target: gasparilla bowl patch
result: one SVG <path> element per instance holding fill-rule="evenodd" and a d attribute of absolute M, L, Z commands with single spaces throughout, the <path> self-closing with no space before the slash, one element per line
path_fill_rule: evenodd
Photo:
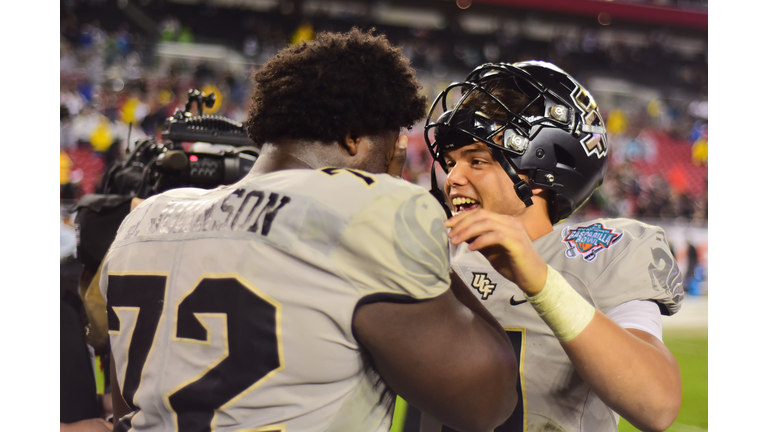
<path fill-rule="evenodd" d="M 623 231 L 616 232 L 611 228 L 606 228 L 602 223 L 598 222 L 586 227 L 579 227 L 572 229 L 565 227 L 561 233 L 562 240 L 566 245 L 565 255 L 569 258 L 575 258 L 580 255 L 585 261 L 589 262 L 593 261 L 599 252 L 610 247 L 619 241 L 623 236 Z"/>

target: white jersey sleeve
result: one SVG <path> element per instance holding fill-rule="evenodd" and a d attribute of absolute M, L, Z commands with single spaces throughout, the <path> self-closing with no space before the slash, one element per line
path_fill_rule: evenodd
<path fill-rule="evenodd" d="M 628 329 L 636 329 L 641 330 L 653 335 L 661 341 L 662 339 L 662 324 L 661 315 L 658 304 L 651 301 L 643 300 L 633 300 L 617 306 L 606 312 L 606 316 L 623 328 Z"/>
<path fill-rule="evenodd" d="M 577 291 L 604 313 L 617 305 L 636 299 L 651 300 L 659 304 L 662 315 L 672 315 L 680 309 L 683 300 L 682 275 L 669 247 L 664 231 L 659 227 L 628 219 L 600 219 L 571 226 L 559 228 L 559 236 L 554 233 L 539 239 L 534 243 L 545 261 L 562 274 Z"/>
<path fill-rule="evenodd" d="M 416 300 L 432 298 L 446 291 L 449 285 L 448 239 L 443 223 L 445 219 L 438 202 L 424 190 L 405 198 L 396 194 L 380 196 L 377 200 L 356 214 L 341 237 L 340 246 L 332 261 L 366 297 L 365 301 L 403 296 Z"/>

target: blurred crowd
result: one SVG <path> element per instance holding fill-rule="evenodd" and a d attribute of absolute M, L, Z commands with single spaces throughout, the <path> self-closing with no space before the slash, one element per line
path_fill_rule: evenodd
<path fill-rule="evenodd" d="M 347 18 L 297 10 L 291 2 L 282 2 L 276 11 L 248 12 L 202 5 L 182 5 L 153 0 L 140 1 L 141 12 L 131 11 L 128 3 L 93 0 L 62 1 L 60 46 L 61 102 L 61 199 L 69 202 L 95 190 L 106 168 L 138 140 L 158 137 L 165 119 L 186 102 L 187 90 L 194 88 L 218 94 L 218 103 L 208 111 L 240 121 L 246 120 L 251 71 L 288 44 L 311 39 L 319 31 L 344 31 L 355 25 L 368 28 L 373 24 L 352 13 Z M 652 43 L 646 48 L 600 44 L 594 30 L 586 27 L 579 38 L 559 38 L 546 43 L 502 32 L 490 35 L 465 34 L 451 21 L 441 29 L 375 26 L 403 48 L 417 70 L 429 100 L 450 82 L 461 80 L 470 69 L 485 61 L 552 60 L 587 85 L 594 76 L 618 76 L 657 92 L 646 95 L 603 93 L 593 90 L 609 129 L 612 152 L 606 183 L 574 217 L 592 218 L 596 216 L 707 222 L 707 58 L 681 58 L 664 47 L 664 30 L 649 34 Z M 404 177 L 428 188 L 431 162 L 422 134 L 422 124 L 410 131 L 412 146 Z M 190 43 L 215 44 L 233 53 L 228 62 L 162 54 L 161 46 L 176 47 Z M 127 19 L 139 13 L 142 19 Z"/>
<path fill-rule="evenodd" d="M 279 1 L 276 10 L 247 12 L 210 6 L 207 1 L 194 6 L 155 0 L 138 0 L 135 7 L 126 1 L 84 0 L 62 0 L 60 47 L 60 194 L 62 207 L 61 252 L 62 278 L 62 377 L 71 375 L 73 384 L 62 384 L 62 402 L 80 403 L 82 396 L 66 393 L 74 389 L 88 396 L 98 384 L 88 376 L 86 359 L 108 361 L 104 355 L 89 349 L 73 329 L 85 323 L 82 307 L 77 300 L 78 278 L 82 266 L 74 259 L 76 234 L 68 207 L 84 195 L 96 191 L 106 170 L 140 139 L 159 139 L 164 120 L 186 104 L 189 88 L 217 94 L 217 103 L 207 111 L 243 122 L 247 115 L 252 71 L 286 45 L 314 38 L 319 31 L 346 31 L 354 24 L 366 29 L 374 25 L 360 12 L 330 16 L 321 10 L 301 10 L 289 1 Z M 430 101 L 449 83 L 462 80 L 471 69 L 484 62 L 542 59 L 556 63 L 593 91 L 608 127 L 611 148 L 607 179 L 591 200 L 574 214 L 575 221 L 603 217 L 628 217 L 655 222 L 664 221 L 707 227 L 707 56 L 681 57 L 665 48 L 665 31 L 649 32 L 650 45 L 642 48 L 599 43 L 595 29 L 585 28 L 578 37 L 562 37 L 546 42 L 503 31 L 487 34 L 467 34 L 453 20 L 438 28 L 375 25 L 404 50 L 417 71 Z M 416 125 L 409 133 L 410 147 L 404 178 L 429 189 L 432 161 L 423 138 L 423 125 Z M 63 423 L 104 418 L 111 410 L 108 372 L 97 370 L 99 392 L 108 396 L 87 399 L 77 417 L 62 419 Z M 618 92 L 596 90 L 589 85 L 595 77 L 618 76 L 645 90 Z M 184 54 L 190 43 L 200 47 L 217 47 L 219 58 L 211 60 Z M 689 242 L 687 280 L 696 281 L 696 250 Z M 83 372 L 77 377 L 69 374 L 76 370 Z"/>

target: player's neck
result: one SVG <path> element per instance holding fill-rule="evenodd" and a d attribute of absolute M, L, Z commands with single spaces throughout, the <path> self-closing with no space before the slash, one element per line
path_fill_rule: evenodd
<path fill-rule="evenodd" d="M 534 204 L 526 209 L 521 214 L 516 217 L 522 224 L 530 240 L 533 241 L 553 231 L 553 226 L 549 218 L 546 201 L 540 197 L 534 195 L 533 200 Z"/>
<path fill-rule="evenodd" d="M 279 143 L 265 143 L 262 147 L 259 156 L 251 170 L 251 174 L 262 174 L 291 169 L 317 169 L 329 166 L 340 166 L 337 154 L 338 146 L 323 143 L 311 142 L 284 141 Z"/>

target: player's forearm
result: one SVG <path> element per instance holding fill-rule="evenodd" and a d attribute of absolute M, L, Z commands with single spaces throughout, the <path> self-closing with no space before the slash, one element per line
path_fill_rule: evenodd
<path fill-rule="evenodd" d="M 635 332 L 639 335 L 647 335 L 648 341 L 644 340 L 627 330 L 622 328 L 601 313 L 596 311 L 594 318 L 578 336 L 562 345 L 580 375 L 606 404 L 620 415 L 639 429 L 646 431 L 665 430 L 675 419 L 680 409 L 681 395 L 681 386 L 679 369 L 675 360 L 661 342 L 644 332 Z"/>
<path fill-rule="evenodd" d="M 518 367 L 514 350 L 506 336 L 501 336 L 490 324 L 464 305 L 453 293 L 449 291 L 433 299 L 412 304 L 381 302 L 365 304 L 358 309 L 353 320 L 353 328 L 360 343 L 370 353 L 373 365 L 390 387 L 412 405 L 417 407 L 455 429 L 485 431 L 491 430 L 506 420 L 512 412 L 517 402 L 516 384 Z"/>
<path fill-rule="evenodd" d="M 448 329 L 456 348 L 449 357 L 441 360 L 445 364 L 452 364 L 456 369 L 444 375 L 452 377 L 444 383 L 430 386 L 436 388 L 443 384 L 451 383 L 438 391 L 444 398 L 441 404 L 431 404 L 436 398 L 431 398 L 422 405 L 424 411 L 444 420 L 447 425 L 459 430 L 473 430 L 484 431 L 491 430 L 505 421 L 509 416 L 517 403 L 517 394 L 515 386 L 518 376 L 518 361 L 513 348 L 503 328 L 459 279 L 460 285 L 452 284 L 451 290 L 458 301 L 465 305 L 472 313 L 468 320 L 460 324 L 461 328 Z"/>
<path fill-rule="evenodd" d="M 497 396 L 493 398 L 496 402 L 506 400 L 511 402 L 507 403 L 512 409 L 518 400 L 515 385 L 518 375 L 518 360 L 514 354 L 514 350 L 504 329 L 492 315 L 469 290 L 467 286 L 457 274 L 451 271 L 451 290 L 458 301 L 471 310 L 475 318 L 470 330 L 473 335 L 469 340 L 462 341 L 461 345 L 474 356 L 478 353 L 496 346 L 496 355 L 467 361 L 475 365 L 474 374 L 471 379 L 467 379 L 465 389 L 459 392 L 467 400 L 455 409 L 447 410 L 455 412 L 468 411 L 479 413 L 489 408 L 491 404 L 482 402 L 490 393 Z M 497 426 L 505 420 L 511 411 L 502 416 L 499 421 L 491 421 L 495 413 L 490 411 L 480 416 L 490 421 L 487 428 L 483 427 L 479 430 L 489 430 Z M 456 423 L 453 427 L 458 427 L 462 423 Z M 472 404 L 477 404 L 471 408 Z"/>
<path fill-rule="evenodd" d="M 469 328 L 473 340 L 464 339 L 455 341 L 459 347 L 453 360 L 458 364 L 473 366 L 471 371 L 456 371 L 450 373 L 452 385 L 439 390 L 444 395 L 450 395 L 441 407 L 435 411 L 425 408 L 425 412 L 440 413 L 436 417 L 445 419 L 445 424 L 457 430 L 487 431 L 492 430 L 504 422 L 511 414 L 518 401 L 515 385 L 518 377 L 518 363 L 513 349 L 505 333 L 503 341 L 484 320 L 475 319 Z"/>

